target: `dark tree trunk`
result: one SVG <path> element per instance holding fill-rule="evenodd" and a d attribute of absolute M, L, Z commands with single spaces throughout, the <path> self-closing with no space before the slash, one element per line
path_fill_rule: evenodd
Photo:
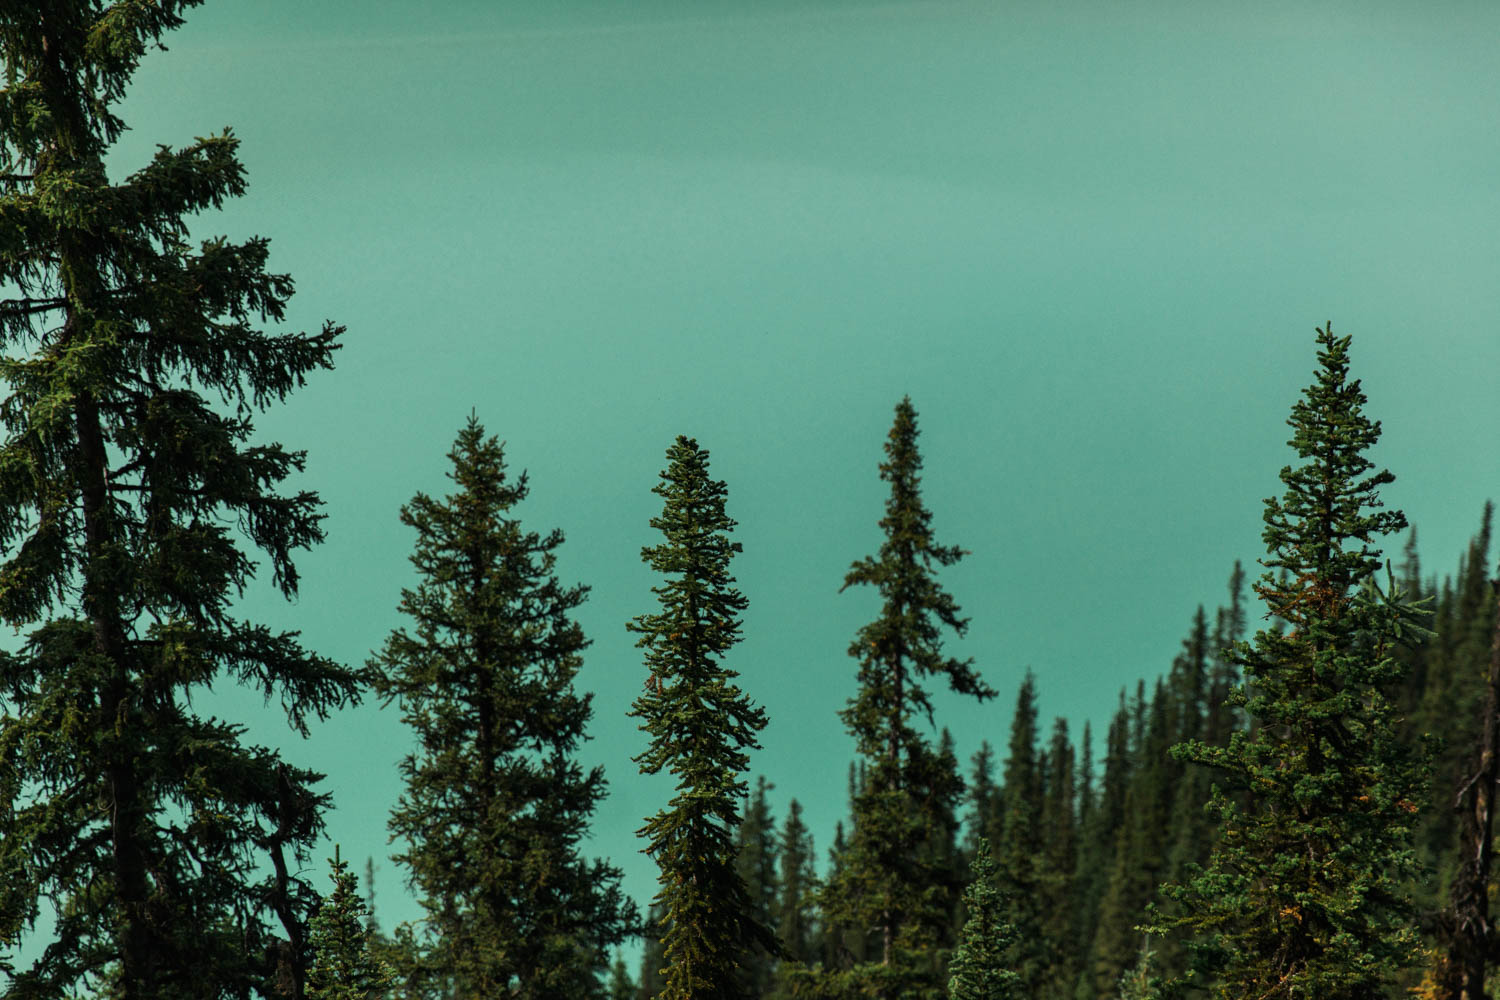
<path fill-rule="evenodd" d="M 1488 673 L 1482 733 L 1471 778 L 1462 788 L 1455 804 L 1461 819 L 1461 865 L 1452 886 L 1453 915 L 1442 993 L 1447 1000 L 1490 1000 L 1484 989 L 1485 971 L 1494 936 L 1490 922 L 1487 890 L 1490 870 L 1494 796 L 1500 777 L 1500 657 L 1500 601 L 1496 602 L 1495 628 Z M 1500 591 L 1500 579 L 1494 585 Z"/>

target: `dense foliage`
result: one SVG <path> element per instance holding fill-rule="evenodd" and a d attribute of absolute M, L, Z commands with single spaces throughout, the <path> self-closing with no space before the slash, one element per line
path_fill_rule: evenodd
<path fill-rule="evenodd" d="M 973 664 L 944 650 L 969 624 L 937 576 L 967 553 L 936 541 L 923 495 L 915 407 L 898 403 L 879 475 L 889 486 L 877 554 L 855 561 L 842 584 L 879 601 L 848 649 L 858 671 L 841 721 L 852 738 L 847 815 L 816 840 L 795 798 L 779 820 L 771 780 L 746 774 L 766 721 L 726 662 L 740 640 L 747 602 L 734 583 L 726 488 L 693 438 L 676 438 L 659 481 L 661 542 L 643 549 L 659 607 L 632 620 L 648 677 L 630 712 L 645 733 L 641 771 L 671 776 L 674 795 L 639 831 L 662 879 L 645 921 L 621 891 L 619 870 L 580 851 L 606 782 L 576 761 L 594 708 L 575 684 L 587 641 L 574 618 L 588 590 L 556 579 L 561 532 L 526 532 L 515 515 L 528 481 L 507 475 L 503 448 L 472 416 L 449 454 L 454 492 L 439 500 L 419 492 L 399 515 L 418 534 L 399 628 L 361 672 L 233 611 L 262 560 L 283 597 L 299 591 L 294 556 L 323 538 L 319 495 L 287 486 L 304 468 L 303 453 L 255 441 L 253 420 L 332 363 L 342 329 L 279 333 L 293 282 L 269 270 L 268 241 L 189 240 L 187 220 L 243 193 L 246 181 L 230 131 L 159 151 L 131 175 L 111 179 L 106 159 L 125 126 L 114 112 L 138 63 L 198 0 L 0 0 L 0 380 L 0 617 L 20 637 L 0 658 L 0 993 L 7 1000 L 234 998 L 734 1000 L 1209 1000 L 1481 999 L 1499 945 L 1491 925 L 1493 801 L 1500 770 L 1500 635 L 1489 506 L 1452 576 L 1424 576 L 1413 529 L 1394 571 L 1381 549 L 1407 522 L 1379 498 L 1393 476 L 1372 464 L 1380 429 L 1350 368 L 1350 339 L 1319 329 L 1315 378 L 1290 412 L 1294 455 L 1264 513 L 1263 624 L 1247 640 L 1246 573 L 1235 563 L 1222 607 L 1198 607 L 1161 675 L 1124 686 L 1107 727 L 1040 718 L 1042 679 L 1027 671 L 1005 726 L 957 735 L 936 725 L 930 683 L 984 702 L 995 694 Z M 383 932 L 335 848 L 330 895 L 322 899 L 305 875 L 331 799 L 318 774 L 246 740 L 243 724 L 196 713 L 192 698 L 217 684 L 275 699 L 295 735 L 372 690 L 398 706 L 416 741 L 389 826 L 424 918 Z M 619 950 L 643 936 L 638 977 Z M 980 748 L 961 770 L 957 744 Z"/>
<path fill-rule="evenodd" d="M 572 1000 L 602 993 L 597 980 L 608 965 L 610 949 L 636 930 L 635 908 L 619 892 L 619 871 L 606 862 L 581 858 L 578 844 L 605 789 L 602 767 L 585 772 L 574 758 L 592 711 L 590 698 L 572 687 L 587 641 L 570 614 L 585 600 L 586 587 L 561 585 L 553 572 L 562 534 L 524 531 L 512 511 L 528 495 L 526 476 L 507 477 L 502 446 L 471 415 L 449 454 L 454 493 L 440 500 L 419 492 L 401 511 L 401 520 L 418 532 L 413 560 L 420 582 L 402 593 L 400 608 L 412 621 L 412 631 L 397 629 L 371 664 L 380 694 L 397 701 L 421 748 L 400 764 L 407 787 L 391 816 L 390 831 L 406 845 L 396 860 L 407 867 L 439 949 L 431 958 L 447 970 L 460 996 L 505 994 L 527 1000 Z"/>
<path fill-rule="evenodd" d="M 664 499 L 662 513 L 650 521 L 665 541 L 642 549 L 642 559 L 665 580 L 653 589 L 661 610 L 638 616 L 628 626 L 645 652 L 648 680 L 630 712 L 650 737 L 649 748 L 636 758 L 644 774 L 670 773 L 677 789 L 668 807 L 649 817 L 641 831 L 660 870 L 659 902 L 664 968 L 663 1000 L 754 997 L 754 974 L 742 970 L 756 950 L 778 953 L 774 934 L 766 925 L 765 892 L 753 896 L 738 867 L 734 839 L 746 785 L 741 778 L 767 717 L 734 682 L 738 674 L 722 662 L 739 639 L 741 615 L 749 603 L 735 587 L 728 563 L 742 547 L 728 538 L 736 523 L 726 514 L 727 486 L 709 476 L 709 453 L 690 438 L 679 436 L 667 452 L 668 465 L 653 491 Z M 770 865 L 764 834 L 749 837 Z"/>
<path fill-rule="evenodd" d="M 0 287 L 4 440 L 0 447 L 0 619 L 26 636 L 20 648 L 0 656 L 0 941 L 14 945 L 46 926 L 51 942 L 13 977 L 8 995 L 43 997 L 87 994 L 143 1000 L 261 995 L 302 988 L 307 919 L 317 891 L 299 874 L 320 834 L 328 794 L 315 789 L 321 775 L 284 763 L 279 750 L 245 743 L 243 725 L 196 713 L 191 698 L 217 683 L 237 684 L 279 701 L 293 733 L 359 697 L 358 674 L 302 647 L 297 636 L 237 618 L 232 604 L 254 577 L 258 553 L 284 596 L 298 592 L 293 554 L 323 539 L 318 495 L 281 486 L 304 468 L 303 453 L 253 441 L 252 418 L 331 365 L 342 329 L 327 323 L 319 333 L 265 333 L 258 324 L 282 321 L 293 281 L 268 270 L 268 241 L 189 240 L 187 219 L 244 193 L 245 176 L 229 131 L 158 152 L 128 177 L 111 179 L 105 156 L 125 127 L 114 111 L 143 52 L 179 23 L 191 1 L 0 3 L 0 51 L 7 82 L 0 94 Z"/>

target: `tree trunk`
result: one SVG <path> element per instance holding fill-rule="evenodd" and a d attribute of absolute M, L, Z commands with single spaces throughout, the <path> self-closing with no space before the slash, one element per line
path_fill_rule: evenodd
<path fill-rule="evenodd" d="M 1500 666 L 1500 601 L 1496 601 L 1496 620 L 1488 672 L 1482 733 L 1472 775 L 1459 793 L 1455 806 L 1461 814 L 1461 864 L 1451 891 L 1453 915 L 1442 994 L 1448 1000 L 1490 1000 L 1484 989 L 1485 972 L 1493 935 L 1489 917 L 1488 885 L 1491 854 L 1494 797 L 1500 776 Z M 1500 592 L 1500 578 L 1494 584 Z"/>

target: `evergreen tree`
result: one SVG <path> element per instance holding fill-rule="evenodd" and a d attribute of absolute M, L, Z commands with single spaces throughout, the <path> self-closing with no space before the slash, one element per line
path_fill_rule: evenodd
<path fill-rule="evenodd" d="M 448 455 L 455 492 L 440 501 L 420 492 L 401 511 L 401 521 L 418 532 L 413 559 L 420 582 L 402 593 L 400 610 L 413 621 L 413 630 L 396 629 L 372 663 L 383 698 L 400 702 L 404 721 L 415 730 L 420 748 L 400 764 L 407 786 L 391 816 L 390 831 L 407 845 L 394 859 L 405 865 L 442 951 L 437 961 L 453 977 L 461 995 L 573 999 L 599 994 L 610 949 L 637 930 L 635 908 L 620 893 L 618 868 L 579 857 L 579 842 L 606 787 L 602 767 L 585 772 L 573 758 L 592 714 L 590 699 L 572 687 L 587 640 L 570 615 L 585 599 L 587 588 L 561 586 L 553 572 L 562 532 L 525 532 L 511 511 L 528 495 L 526 476 L 507 478 L 502 447 L 471 415 Z"/>
<path fill-rule="evenodd" d="M 650 817 L 640 832 L 650 841 L 646 850 L 662 871 L 657 899 L 663 906 L 665 978 L 662 1000 L 726 1000 L 749 996 L 738 970 L 756 948 L 780 955 L 775 936 L 758 918 L 744 882 L 736 870 L 733 836 L 746 786 L 740 778 L 767 718 L 733 681 L 738 675 L 720 662 L 740 637 L 740 615 L 747 605 L 728 570 L 731 557 L 742 549 L 727 537 L 736 524 L 725 512 L 726 485 L 709 477 L 708 452 L 681 435 L 667 451 L 668 466 L 653 491 L 664 499 L 663 513 L 650 521 L 666 541 L 642 550 L 642 558 L 655 572 L 667 575 L 666 583 L 654 588 L 661 611 L 640 616 L 628 625 L 645 653 L 650 678 L 631 711 L 651 737 L 649 749 L 635 758 L 645 775 L 669 771 L 678 783 L 669 807 Z"/>
<path fill-rule="evenodd" d="M 773 912 L 777 894 L 777 867 L 776 833 L 767 798 L 767 790 L 773 787 L 760 775 L 736 831 L 735 846 L 737 872 L 745 885 L 753 919 L 758 923 L 769 928 L 776 928 Z M 770 990 L 774 961 L 769 953 L 757 950 L 745 956 L 741 970 L 744 989 L 752 996 L 762 997 Z"/>
<path fill-rule="evenodd" d="M 370 1000 L 392 985 L 392 976 L 385 964 L 371 953 L 368 926 L 370 915 L 357 891 L 357 880 L 340 857 L 336 844 L 330 877 L 334 884 L 334 892 L 324 899 L 311 921 L 309 939 L 312 955 L 307 977 L 306 997 L 310 1000 Z"/>
<path fill-rule="evenodd" d="M 1116 839 L 1114 860 L 1107 889 L 1100 905 L 1094 953 L 1095 986 L 1100 996 L 1107 995 L 1139 954 L 1142 936 L 1136 928 L 1145 920 L 1147 907 L 1165 870 L 1169 845 L 1167 834 L 1177 766 L 1167 755 L 1176 735 L 1165 686 L 1159 680 L 1146 714 L 1146 728 L 1137 751 L 1125 800 L 1124 823 Z"/>
<path fill-rule="evenodd" d="M 951 912 L 932 853 L 924 849 L 951 819 L 963 786 L 951 759 L 939 754 L 913 725 L 919 715 L 932 725 L 932 706 L 922 681 L 942 676 L 954 692 L 982 699 L 994 696 L 969 663 L 943 655 L 941 629 L 948 628 L 961 636 L 968 625 L 955 601 L 937 583 L 935 569 L 956 563 L 964 553 L 960 548 L 936 544 L 931 529 L 931 516 L 921 500 L 916 414 L 908 398 L 898 404 L 879 473 L 891 488 L 880 525 L 886 537 L 877 555 L 854 562 L 843 587 L 873 586 L 881 597 L 881 616 L 861 629 L 848 652 L 860 662 L 858 692 L 841 715 L 868 767 L 867 784 L 855 801 L 853 834 L 839 870 L 831 874 L 821 897 L 825 918 L 832 924 L 873 930 L 876 959 L 824 978 L 820 988 L 828 995 L 860 994 L 886 998 L 941 995 L 943 986 L 933 953 L 950 930 Z"/>
<path fill-rule="evenodd" d="M 792 799 L 780 835 L 778 854 L 780 866 L 774 915 L 777 934 L 785 950 L 787 961 L 811 965 L 818 962 L 822 953 L 821 936 L 814 904 L 817 881 L 814 863 L 814 848 L 812 836 L 802 819 L 802 807 L 796 799 Z M 778 995 L 786 991 L 786 976 L 778 975 Z"/>
<path fill-rule="evenodd" d="M 965 821 L 965 853 L 972 860 L 979 841 L 986 838 L 993 842 L 998 840 L 998 824 L 1000 816 L 1000 795 L 994 779 L 994 750 L 988 741 L 982 741 L 979 749 L 971 758 L 971 775 L 968 785 L 968 797 L 970 809 Z"/>
<path fill-rule="evenodd" d="M 1411 907 L 1402 883 L 1413 874 L 1411 838 L 1421 783 L 1419 760 L 1397 738 L 1390 696 L 1403 677 L 1391 654 L 1412 611 L 1397 591 L 1383 594 L 1374 584 L 1381 562 L 1375 540 L 1406 525 L 1400 512 L 1382 510 L 1377 488 L 1394 480 L 1365 457 L 1379 436 L 1379 425 L 1363 415 L 1364 393 L 1348 375 L 1348 338 L 1335 338 L 1327 327 L 1318 331 L 1318 376 L 1291 410 L 1292 445 L 1303 464 L 1282 469 L 1283 496 L 1265 501 L 1266 573 L 1255 589 L 1284 628 L 1265 629 L 1235 653 L 1253 695 L 1235 694 L 1258 724 L 1252 736 L 1237 732 L 1225 748 L 1192 741 L 1175 749 L 1180 758 L 1209 765 L 1226 785 L 1250 796 L 1247 808 L 1217 790 L 1213 800 L 1223 831 L 1206 871 L 1170 892 L 1188 911 L 1178 923 L 1197 933 L 1192 975 L 1220 997 L 1317 997 L 1321 1000 L 1378 997 L 1412 956 Z"/>
<path fill-rule="evenodd" d="M 298 590 L 293 554 L 323 539 L 315 492 L 277 492 L 304 464 L 304 454 L 273 444 L 253 444 L 253 418 L 330 364 L 342 329 L 267 335 L 256 324 L 283 320 L 293 281 L 267 271 L 268 241 L 189 240 L 188 218 L 242 194 L 247 181 L 230 131 L 158 152 L 130 176 L 112 181 L 105 160 L 126 125 L 114 112 L 143 53 L 178 26 L 193 1 L 55 0 L 0 6 L 0 181 L 0 285 L 10 297 L 0 303 L 3 444 L 0 459 L 0 621 L 29 633 L 20 648 L 0 654 L 0 943 L 24 946 L 36 957 L 11 980 L 13 996 L 101 995 L 136 1000 L 301 993 L 307 918 L 318 894 L 299 874 L 320 831 L 327 796 L 314 790 L 319 774 L 283 763 L 277 750 L 245 744 L 243 726 L 194 713 L 191 697 L 214 684 L 237 683 L 279 701 L 294 732 L 357 699 L 358 675 L 302 648 L 296 636 L 234 617 L 232 604 L 255 575 L 254 549 L 264 554 L 273 584 L 289 598 Z M 38 926 L 51 926 L 51 942 L 39 949 Z"/>
<path fill-rule="evenodd" d="M 1005 922 L 1016 931 L 1006 961 L 1018 977 L 1024 996 L 1037 997 L 1050 963 L 1043 928 L 1044 912 L 1042 858 L 1044 846 L 1043 816 L 1044 790 L 1036 749 L 1038 731 L 1035 678 L 1028 669 L 1019 690 L 1009 738 L 1009 755 L 1005 763 L 1001 796 L 1000 842 L 995 846 L 995 862 L 1006 905 Z"/>
<path fill-rule="evenodd" d="M 1047 758 L 1047 777 L 1040 825 L 1043 837 L 1039 877 L 1042 906 L 1041 927 L 1048 967 L 1038 995 L 1063 1000 L 1071 996 L 1078 970 L 1075 930 L 1077 920 L 1074 887 L 1077 859 L 1074 750 L 1069 738 L 1067 721 L 1059 716 L 1055 721 Z"/>
<path fill-rule="evenodd" d="M 612 966 L 607 996 L 608 1000 L 636 1000 L 638 988 L 630 976 L 624 958 L 617 955 Z"/>
<path fill-rule="evenodd" d="M 971 868 L 971 883 L 963 895 L 967 917 L 958 946 L 950 964 L 951 978 L 947 995 L 954 1000 L 1009 1000 L 1029 995 L 1023 992 L 1019 977 L 1008 966 L 1007 955 L 1013 944 L 1017 931 L 1003 919 L 1007 909 L 990 854 L 988 842 L 980 839 Z"/>
<path fill-rule="evenodd" d="M 660 903 L 652 903 L 649 908 L 644 930 L 644 945 L 638 994 L 639 1000 L 653 1000 L 665 989 L 665 959 L 662 940 L 665 929 L 663 918 L 664 910 Z"/>

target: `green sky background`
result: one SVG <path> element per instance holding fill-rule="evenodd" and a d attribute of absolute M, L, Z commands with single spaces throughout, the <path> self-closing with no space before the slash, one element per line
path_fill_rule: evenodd
<path fill-rule="evenodd" d="M 1399 476 L 1385 496 L 1417 522 L 1428 571 L 1451 571 L 1486 498 L 1500 496 L 1500 290 L 1496 277 L 1500 7 L 1488 3 L 1070 2 L 793 0 L 441 2 L 211 2 L 145 61 L 122 114 L 132 126 L 111 164 L 123 175 L 154 148 L 234 126 L 250 174 L 251 194 L 201 223 L 201 234 L 270 235 L 273 265 L 299 282 L 289 326 L 348 325 L 339 366 L 258 423 L 264 435 L 310 451 L 305 483 L 327 500 L 329 542 L 301 558 L 302 598 L 290 606 L 257 589 L 245 609 L 347 662 L 361 662 L 394 625 L 413 537 L 395 515 L 415 491 L 443 492 L 446 451 L 471 407 L 532 478 L 523 523 L 566 532 L 559 573 L 594 590 L 579 619 L 594 641 L 580 678 L 597 696 L 586 761 L 605 764 L 612 792 L 597 814 L 591 849 L 624 867 L 627 891 L 645 903 L 656 877 L 633 832 L 671 791 L 634 773 L 644 737 L 624 714 L 644 675 L 624 621 L 654 606 L 639 554 L 660 501 L 649 492 L 675 434 L 696 435 L 728 485 L 744 553 L 735 565 L 750 607 L 733 665 L 772 719 L 752 766 L 775 782 L 775 812 L 799 797 L 823 854 L 843 808 L 852 742 L 835 717 L 854 688 L 847 643 L 877 609 L 871 594 L 837 592 L 848 563 L 876 549 L 883 491 L 875 471 L 894 402 L 909 392 L 918 410 L 937 538 L 974 553 L 942 578 L 973 621 L 961 644 L 1003 697 L 984 708 L 937 699 L 965 759 L 984 737 L 1003 746 L 1016 688 L 1028 666 L 1038 673 L 1042 715 L 1105 723 L 1121 686 L 1166 669 L 1198 603 L 1219 603 L 1234 559 L 1260 556 L 1261 498 L 1279 490 L 1288 408 L 1312 373 L 1314 325 L 1355 334 L 1354 364 L 1386 433 L 1376 458 Z M 394 710 L 367 704 L 296 740 L 254 701 L 224 690 L 208 707 L 252 721 L 252 736 L 326 773 L 337 803 L 328 827 L 346 857 L 377 856 L 379 909 L 386 925 L 418 915 L 386 853 L 385 818 L 400 789 L 395 763 L 411 744 Z"/>

